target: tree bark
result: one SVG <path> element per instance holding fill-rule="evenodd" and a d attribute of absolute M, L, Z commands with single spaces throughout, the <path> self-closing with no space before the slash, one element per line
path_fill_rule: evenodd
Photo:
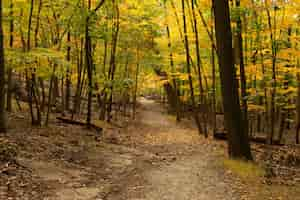
<path fill-rule="evenodd" d="M 12 110 L 12 77 L 13 73 L 12 68 L 11 66 L 8 70 L 7 83 L 7 96 L 6 100 L 7 102 L 7 106 L 6 108 L 8 112 L 11 112 Z M 9 14 L 11 18 L 10 21 L 10 32 L 9 45 L 11 49 L 13 48 L 14 40 L 13 31 L 14 33 L 14 21 L 13 17 L 14 11 L 13 13 L 14 5 L 12 1 L 12 0 L 11 0 L 10 7 L 10 14 Z"/>
<path fill-rule="evenodd" d="M 172 79 L 173 89 L 175 92 L 174 99 L 172 96 L 171 102 L 174 102 L 174 105 L 171 104 L 172 108 L 171 107 L 172 111 L 174 108 L 176 112 L 176 120 L 178 123 L 181 119 L 180 113 L 180 109 L 181 105 L 180 106 L 179 91 L 177 81 L 177 79 L 172 76 Z M 168 41 L 168 47 L 170 52 L 169 55 L 170 65 L 172 73 L 175 73 L 175 69 L 174 62 L 172 46 L 171 33 L 168 20 L 167 20 L 166 24 L 166 28 Z M 167 13 L 166 2 L 164 5 L 165 12 Z M 169 102 L 170 104 L 170 101 Z"/>
<path fill-rule="evenodd" d="M 112 111 L 113 97 L 114 86 L 113 83 L 115 75 L 116 67 L 116 56 L 118 39 L 119 35 L 120 25 L 120 18 L 119 7 L 117 1 L 113 0 L 114 9 L 115 15 L 113 18 L 113 28 L 114 30 L 112 32 L 112 45 L 111 52 L 110 65 L 108 75 L 108 77 L 111 82 L 109 99 L 109 103 L 107 107 L 107 121 L 110 122 L 112 117 L 111 114 Z"/>
<path fill-rule="evenodd" d="M 89 33 L 89 26 L 90 20 L 89 15 L 86 20 L 85 39 L 85 48 L 86 64 L 88 79 L 88 102 L 87 121 L 87 126 L 90 127 L 92 118 L 92 106 L 93 88 L 92 82 L 93 78 L 93 67 L 92 48 L 92 44 L 91 37 Z M 88 8 L 90 11 L 91 7 L 91 0 L 89 0 L 88 3 Z"/>
<path fill-rule="evenodd" d="M 81 99 L 81 86 L 84 78 L 83 61 L 83 39 L 80 39 L 80 49 L 78 53 L 77 64 L 77 74 L 78 74 L 77 78 L 76 89 L 74 101 L 73 105 L 72 118 L 75 116 L 73 115 L 78 113 L 80 109 Z"/>
<path fill-rule="evenodd" d="M 269 135 L 268 134 L 269 144 L 272 144 L 275 132 L 276 108 L 276 97 L 277 77 L 276 72 L 277 52 L 277 43 L 276 39 L 275 30 L 273 33 L 271 14 L 269 8 L 266 9 L 267 13 L 268 23 L 270 34 L 270 38 L 272 50 L 272 82 L 271 97 L 270 114 L 271 122 L 270 120 L 270 125 L 271 129 Z M 275 14 L 274 19 L 275 21 L 276 19 L 276 9 L 274 9 Z M 274 23 L 276 26 L 276 21 Z M 267 7 L 267 2 L 265 2 L 266 4 Z M 276 27 L 273 29 L 276 30 Z"/>
<path fill-rule="evenodd" d="M 198 24 L 196 16 L 195 7 L 195 0 L 192 0 L 192 5 L 193 23 L 195 39 L 195 46 L 196 50 L 197 64 L 198 80 L 199 84 L 200 96 L 201 102 L 199 103 L 203 103 L 203 95 L 204 91 L 202 81 L 201 63 L 200 50 L 199 38 L 198 27 L 197 23 Z"/>
<path fill-rule="evenodd" d="M 193 81 L 191 72 L 190 53 L 189 43 L 187 31 L 187 27 L 185 11 L 185 0 L 182 0 L 182 14 L 183 18 L 184 34 L 184 39 L 186 58 L 186 63 L 188 76 L 189 82 L 190 91 L 190 95 L 192 103 L 193 114 L 198 130 L 199 134 L 202 134 L 202 129 L 198 113 L 196 109 L 196 104 L 194 92 Z"/>
<path fill-rule="evenodd" d="M 296 144 L 299 144 L 300 140 L 299 136 L 300 128 L 300 74 L 298 71 L 297 76 L 298 87 L 297 94 L 297 99 L 296 114 L 297 115 L 296 122 L 296 135 L 295 133 Z"/>
<path fill-rule="evenodd" d="M 248 114 L 247 95 L 247 81 L 245 71 L 244 55 L 243 50 L 243 45 L 242 28 L 242 23 L 240 13 L 238 14 L 237 23 L 237 33 L 236 31 L 238 42 L 237 48 L 238 46 L 238 52 L 240 72 L 241 93 L 242 103 L 242 107 L 243 123 L 246 134 L 248 135 Z M 236 7 L 239 8 L 240 8 L 240 0 L 236 0 Z"/>
<path fill-rule="evenodd" d="M 140 52 L 139 47 L 137 47 L 136 58 L 137 63 L 136 63 L 135 80 L 135 85 L 133 97 L 133 119 L 135 119 L 136 115 L 137 100 L 138 86 L 140 67 Z"/>
<path fill-rule="evenodd" d="M 234 67 L 232 47 L 232 34 L 230 20 L 230 15 L 228 1 L 226 0 L 213 0 L 214 13 L 215 19 L 215 26 L 220 70 L 220 74 L 222 89 L 223 105 L 224 109 L 225 121 L 225 125 L 229 134 L 228 135 L 228 148 L 229 156 L 233 158 L 241 159 L 252 160 L 252 157 L 250 148 L 249 139 L 242 122 L 242 115 L 240 107 L 238 89 L 238 83 L 236 79 L 236 73 Z"/>
<path fill-rule="evenodd" d="M 70 78 L 71 74 L 70 68 L 68 65 L 66 75 L 66 88 L 65 103 L 65 107 L 66 111 L 69 111 L 70 109 L 70 105 L 71 89 L 71 76 Z M 71 36 L 70 32 L 68 32 L 67 37 L 67 55 L 66 57 L 67 61 L 71 61 L 71 48 L 70 44 L 71 40 Z"/>
<path fill-rule="evenodd" d="M 3 39 L 4 35 L 3 35 L 2 16 L 2 0 L 0 0 L 0 133 L 4 133 L 6 132 L 6 128 L 5 109 L 5 70 L 4 53 L 4 48 Z"/>
<path fill-rule="evenodd" d="M 215 53 L 216 49 L 214 37 L 210 37 L 212 38 L 211 43 L 211 55 L 212 73 L 212 122 L 213 134 L 215 134 L 217 129 L 217 125 L 216 110 L 216 64 Z M 213 36 L 214 32 L 214 28 L 212 24 L 211 26 L 211 33 Z M 213 22 L 214 18 L 213 14 L 212 15 L 212 20 Z M 213 13 L 213 9 L 212 7 L 212 12 Z M 208 31 L 208 28 L 207 29 Z"/>

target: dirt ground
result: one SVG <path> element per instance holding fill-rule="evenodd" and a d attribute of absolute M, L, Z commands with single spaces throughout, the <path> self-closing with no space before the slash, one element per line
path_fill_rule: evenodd
<path fill-rule="evenodd" d="M 133 125 L 128 128 L 127 132 L 131 133 L 135 140 L 134 144 L 138 144 L 138 149 L 151 155 L 155 155 L 162 161 L 153 163 L 147 167 L 142 166 L 144 169 L 140 171 L 142 173 L 135 175 L 141 177 L 140 181 L 129 181 L 125 180 L 125 184 L 121 186 L 123 188 L 116 193 L 109 195 L 107 199 L 136 199 L 155 200 L 159 199 L 164 200 L 179 200 L 208 199 L 239 199 L 237 193 L 236 195 L 223 175 L 222 169 L 218 166 L 216 149 L 201 137 L 197 133 L 196 129 L 183 124 L 178 126 L 173 118 L 165 114 L 161 106 L 149 100 L 141 99 L 142 108 L 139 114 L 139 120 Z"/>
<path fill-rule="evenodd" d="M 136 121 L 122 122 L 119 128 L 103 123 L 104 133 L 100 136 L 95 133 L 78 126 L 62 124 L 53 119 L 51 127 L 42 129 L 28 127 L 24 121 L 27 117 L 21 116 L 12 116 L 10 131 L 5 137 L 0 138 L 1 143 L 6 143 L 17 149 L 17 160 L 0 163 L 0 199 L 41 200 L 156 200 L 224 200 L 243 199 L 241 191 L 245 189 L 243 185 L 235 179 L 222 165 L 225 149 L 220 143 L 205 139 L 197 134 L 196 130 L 190 122 L 176 123 L 175 118 L 167 114 L 161 105 L 151 100 L 141 99 Z"/>

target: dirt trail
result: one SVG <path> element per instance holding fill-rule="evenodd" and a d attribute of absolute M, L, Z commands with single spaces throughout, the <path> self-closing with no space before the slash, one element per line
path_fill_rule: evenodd
<path fill-rule="evenodd" d="M 18 136 L 22 140 L 17 140 L 24 148 L 21 152 L 18 162 L 30 170 L 34 176 L 41 180 L 41 184 L 46 185 L 46 196 L 33 199 L 64 200 L 182 200 L 230 200 L 239 199 L 229 184 L 230 180 L 226 180 L 221 169 L 217 149 L 210 141 L 198 136 L 195 128 L 189 123 L 184 123 L 177 124 L 174 118 L 166 114 L 161 105 L 153 101 L 142 98 L 140 102 L 136 121 L 129 124 L 127 128 L 118 131 L 114 129 L 106 130 L 102 140 L 97 140 L 85 129 L 76 129 L 72 126 L 54 127 L 52 131 L 48 130 L 47 135 L 42 129 L 40 133 L 24 133 Z"/>
<path fill-rule="evenodd" d="M 152 138 L 154 139 L 144 143 L 147 150 L 162 156 L 169 161 L 143 171 L 142 175 L 144 182 L 139 185 L 135 183 L 128 184 L 124 186 L 123 190 L 116 195 L 109 196 L 107 199 L 130 199 L 135 200 L 139 199 L 150 200 L 224 200 L 230 200 L 239 199 L 230 186 L 224 178 L 223 173 L 217 161 L 217 155 L 214 153 L 215 149 L 207 143 L 201 143 L 196 130 L 192 128 L 178 125 L 173 119 L 166 115 L 160 105 L 150 100 L 145 99 L 141 99 L 142 108 L 139 114 L 139 124 L 131 129 L 131 133 L 136 132 L 140 134 L 142 130 L 146 138 Z"/>

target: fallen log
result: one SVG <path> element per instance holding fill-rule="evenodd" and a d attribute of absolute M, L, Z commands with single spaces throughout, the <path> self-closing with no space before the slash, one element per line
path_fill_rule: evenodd
<path fill-rule="evenodd" d="M 87 123 L 83 122 L 70 119 L 62 117 L 56 117 L 56 119 L 64 123 L 74 125 L 82 126 L 86 127 L 90 129 L 94 129 L 99 135 L 102 134 L 103 130 L 104 129 L 94 124 L 92 124 L 88 125 Z"/>
<path fill-rule="evenodd" d="M 250 140 L 252 142 L 262 144 L 268 144 L 267 139 L 264 137 L 254 136 L 256 137 L 251 137 Z M 227 140 L 228 138 L 228 136 L 226 132 L 218 132 L 214 133 L 214 139 L 219 140 Z M 272 144 L 272 145 L 283 146 L 285 145 L 283 144 L 278 140 L 274 140 Z"/>

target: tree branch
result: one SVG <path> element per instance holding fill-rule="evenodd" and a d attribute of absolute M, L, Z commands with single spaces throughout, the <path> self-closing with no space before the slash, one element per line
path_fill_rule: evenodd
<path fill-rule="evenodd" d="M 94 10 L 94 12 L 95 12 L 101 8 L 105 1 L 106 0 L 101 0 Z"/>

